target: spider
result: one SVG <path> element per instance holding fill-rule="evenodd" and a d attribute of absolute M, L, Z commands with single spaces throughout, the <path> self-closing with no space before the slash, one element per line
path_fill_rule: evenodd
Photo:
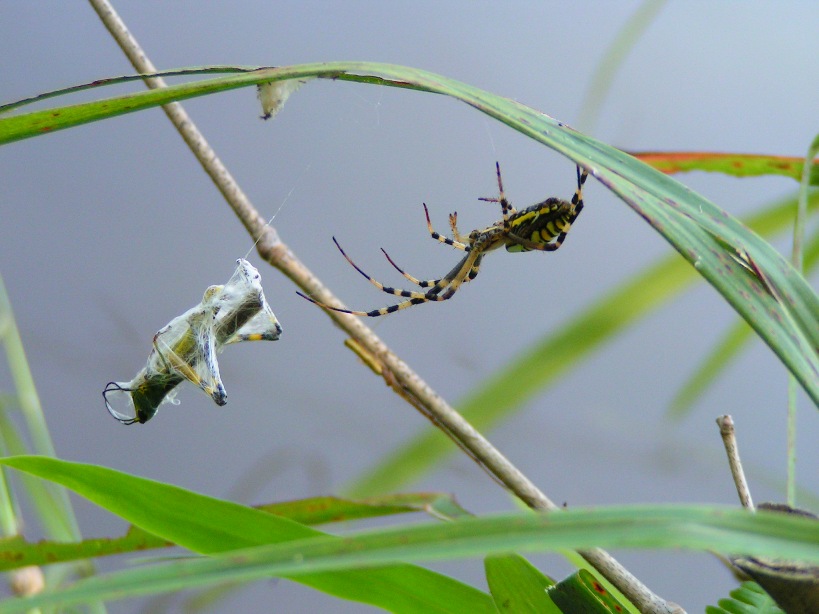
<path fill-rule="evenodd" d="M 298 292 L 301 297 L 325 309 L 360 316 L 378 317 L 416 305 L 432 301 L 442 301 L 450 299 L 465 282 L 471 281 L 476 277 L 485 254 L 502 246 L 509 252 L 522 252 L 534 250 L 555 251 L 562 245 L 572 225 L 583 208 L 582 190 L 588 174 L 586 170 L 577 166 L 577 188 L 570 202 L 553 196 L 518 212 L 505 197 L 499 164 L 495 163 L 499 193 L 498 198 L 479 198 L 483 201 L 500 203 L 503 219 L 486 228 L 474 230 L 465 236 L 457 230 L 457 213 L 449 214 L 449 223 L 453 237 L 443 236 L 433 229 L 426 204 L 423 204 L 428 230 L 432 238 L 467 253 L 443 278 L 429 280 L 420 280 L 407 273 L 395 263 L 383 248 L 381 250 L 392 266 L 405 278 L 426 291 L 412 291 L 385 286 L 359 268 L 345 252 L 333 236 L 333 241 L 346 260 L 371 283 L 383 292 L 408 299 L 397 304 L 370 311 L 358 311 L 329 306 Z"/>

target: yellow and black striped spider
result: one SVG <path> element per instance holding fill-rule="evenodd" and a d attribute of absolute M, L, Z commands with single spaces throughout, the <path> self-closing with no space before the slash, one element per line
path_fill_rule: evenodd
<path fill-rule="evenodd" d="M 496 167 L 499 194 L 498 198 L 482 198 L 478 200 L 500 203 L 503 219 L 486 228 L 470 232 L 468 236 L 461 235 L 457 228 L 457 213 L 450 214 L 449 223 L 454 238 L 446 237 L 433 230 L 426 204 L 424 208 L 429 232 L 433 239 L 461 250 L 467 253 L 452 270 L 440 279 L 420 280 L 408 274 L 396 264 L 382 248 L 387 259 L 405 278 L 426 291 L 411 291 L 385 286 L 359 268 L 344 251 L 333 236 L 333 241 L 350 264 L 371 283 L 383 292 L 408 299 L 397 304 L 366 312 L 333 307 L 310 298 L 299 292 L 300 296 L 326 309 L 359 316 L 377 317 L 430 301 L 443 301 L 452 297 L 463 283 L 473 280 L 477 276 L 484 254 L 503 246 L 510 252 L 537 251 L 555 251 L 563 244 L 568 232 L 584 206 L 582 192 L 588 173 L 577 166 L 577 188 L 570 202 L 554 196 L 518 212 L 508 201 L 504 192 L 499 163 Z"/>

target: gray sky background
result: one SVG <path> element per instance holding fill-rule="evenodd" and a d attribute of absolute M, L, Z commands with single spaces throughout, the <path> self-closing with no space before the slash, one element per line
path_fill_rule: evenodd
<path fill-rule="evenodd" d="M 58 452 L 62 458 L 100 464 L 225 498 L 249 476 L 257 488 L 239 499 L 254 503 L 332 493 L 428 426 L 342 347 L 344 337 L 319 310 L 296 296 L 292 284 L 251 255 L 285 333 L 277 343 L 230 346 L 219 359 L 230 402 L 222 409 L 189 386 L 149 424 L 124 428 L 106 414 L 99 394 L 108 380 L 129 380 L 145 363 L 154 331 L 199 301 L 206 286 L 226 281 L 251 242 L 159 109 L 150 110 L 0 148 L 0 263 Z M 437 229 L 446 230 L 447 213 L 457 210 L 462 231 L 488 225 L 498 217 L 496 206 L 476 200 L 496 193 L 494 162 L 500 160 L 508 197 L 520 208 L 549 196 L 571 196 L 575 175 L 571 162 L 453 100 L 394 89 L 325 81 L 304 86 L 273 121 L 263 122 L 251 88 L 184 103 L 189 112 L 262 213 L 270 217 L 293 191 L 273 223 L 285 241 L 351 308 L 370 309 L 392 303 L 351 269 L 331 243 L 334 234 L 360 266 L 388 284 L 402 281 L 377 250 L 383 246 L 408 272 L 421 277 L 440 277 L 461 255 L 427 236 L 421 203 L 426 202 Z M 668 401 L 735 316 L 711 288 L 702 284 L 620 337 L 490 435 L 490 439 L 555 500 L 572 506 L 644 502 L 737 503 L 713 418 L 733 413 L 757 501 L 783 499 L 786 371 L 764 345 L 756 340 L 683 423 L 664 419 Z M 372 60 L 422 67 L 516 99 L 574 126 L 595 67 L 638 3 L 144 2 L 116 2 L 116 7 L 156 65 L 163 69 L 212 64 L 280 65 L 331 60 Z M 803 155 L 817 130 L 814 97 L 819 88 L 819 7 L 814 3 L 671 2 L 635 46 L 614 81 L 593 136 L 628 150 L 697 150 Z M 369 324 L 443 396 L 454 403 L 527 347 L 604 293 L 671 250 L 641 219 L 592 180 L 587 185 L 585 210 L 562 249 L 553 254 L 493 254 L 485 260 L 479 277 L 446 303 L 420 306 Z M 88 5 L 34 1 L 0 3 L 0 100 L 6 102 L 60 87 L 133 72 Z M 725 595 L 734 584 L 711 555 L 618 553 L 627 566 L 659 593 L 696 612 Z M 678 179 L 738 217 L 796 190 L 785 177 L 745 180 L 695 173 Z M 466 459 L 457 455 L 410 489 L 452 491 L 467 508 L 479 513 L 512 509 L 509 498 Z M 242 611 L 272 601 L 283 611 L 364 611 L 287 582 L 259 583 L 231 602 Z M 800 418 L 799 483 L 817 493 L 817 415 L 804 396 Z M 116 535 L 124 523 L 78 500 L 82 526 L 88 536 Z M 477 561 L 435 567 L 483 587 L 481 563 Z M 541 556 L 534 561 L 553 576 L 569 573 L 560 558 Z M 134 85 L 94 92 L 95 97 L 140 89 Z M 133 612 L 134 603 L 119 603 L 111 611 Z M 8 391 L 9 377 L 3 366 L 0 383 Z"/>

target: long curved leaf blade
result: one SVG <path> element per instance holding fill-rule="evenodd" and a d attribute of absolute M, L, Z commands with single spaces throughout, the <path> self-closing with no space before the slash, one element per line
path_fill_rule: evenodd
<path fill-rule="evenodd" d="M 311 526 L 318 524 L 350 521 L 423 511 L 433 516 L 448 519 L 469 515 L 450 495 L 439 493 L 422 493 L 392 495 L 357 501 L 328 496 L 253 506 L 259 510 Z M 143 552 L 147 550 L 175 546 L 174 542 L 153 535 L 131 524 L 123 536 L 108 538 L 90 538 L 75 542 L 41 540 L 36 542 L 30 542 L 18 535 L 12 537 L 0 538 L 0 572 L 34 565 L 38 566 L 125 553 Z M 23 476 L 40 486 L 43 482 L 27 474 Z"/>
<path fill-rule="evenodd" d="M 0 463 L 60 484 L 154 535 L 199 553 L 210 554 L 254 546 L 323 537 L 327 534 L 292 521 L 231 502 L 212 498 L 170 485 L 122 473 L 108 468 L 35 456 L 23 456 L 0 459 Z M 489 595 L 445 576 L 411 565 L 401 563 L 374 569 L 352 569 L 297 578 L 298 581 L 333 595 L 374 605 L 396 612 L 490 612 L 495 610 Z M 135 589 L 129 593 L 112 595 L 117 598 L 155 592 Z M 326 536 L 341 543 L 341 538 Z"/>
<path fill-rule="evenodd" d="M 677 419 L 681 419 L 687 414 L 694 404 L 729 365 L 751 338 L 752 331 L 744 321 L 740 320 L 730 328 L 715 345 L 696 370 L 681 387 L 670 404 L 668 415 Z M 806 271 L 813 271 L 819 263 L 819 233 L 817 233 L 806 247 L 804 257 L 804 267 Z"/>
<path fill-rule="evenodd" d="M 83 580 L 63 589 L 26 599 L 8 600 L 0 603 L 0 612 L 15 612 L 47 604 L 71 605 L 93 599 L 113 599 L 124 595 L 151 594 L 217 583 L 252 580 L 271 576 L 298 577 L 305 581 L 318 574 L 324 575 L 354 568 L 389 564 L 396 560 L 426 560 L 459 558 L 499 552 L 575 549 L 595 546 L 621 548 L 675 548 L 743 552 L 757 556 L 781 556 L 793 560 L 819 561 L 819 522 L 766 511 L 751 513 L 744 510 L 701 506 L 632 506 L 626 507 L 570 510 L 547 514 L 521 513 L 359 532 L 341 539 L 325 536 L 218 554 L 208 558 L 158 563 L 139 569 L 113 573 Z"/>
<path fill-rule="evenodd" d="M 804 158 L 800 157 L 757 154 L 704 152 L 629 152 L 630 154 L 663 173 L 672 174 L 697 171 L 714 172 L 736 177 L 754 177 L 772 175 L 789 176 L 797 181 L 801 180 L 804 164 Z M 815 161 L 811 168 L 810 185 L 819 186 L 819 165 Z"/>
<path fill-rule="evenodd" d="M 10 112 L 21 107 L 50 99 L 108 86 L 142 80 L 151 77 L 167 77 L 188 76 L 208 74 L 220 74 L 225 73 L 229 74 L 256 71 L 258 66 L 247 67 L 235 66 L 208 66 L 206 67 L 194 67 L 159 71 L 148 75 L 136 74 L 124 75 L 117 77 L 99 79 L 92 82 L 54 90 L 10 103 L 0 105 L 0 114 Z"/>

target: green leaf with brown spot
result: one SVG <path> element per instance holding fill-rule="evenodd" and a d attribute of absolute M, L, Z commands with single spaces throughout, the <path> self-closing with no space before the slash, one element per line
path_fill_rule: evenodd
<path fill-rule="evenodd" d="M 559 606 L 562 612 L 566 613 L 601 614 L 622 614 L 627 611 L 622 604 L 616 599 L 592 573 L 584 569 L 582 569 L 560 582 L 549 591 L 549 595 L 553 602 Z"/>
<path fill-rule="evenodd" d="M 787 176 L 800 182 L 804 164 L 804 157 L 733 153 L 699 152 L 629 152 L 634 157 L 667 174 L 672 174 L 699 171 L 714 172 L 736 177 L 755 177 L 771 175 Z M 815 186 L 819 185 L 819 165 L 815 161 L 811 169 L 810 183 Z"/>

